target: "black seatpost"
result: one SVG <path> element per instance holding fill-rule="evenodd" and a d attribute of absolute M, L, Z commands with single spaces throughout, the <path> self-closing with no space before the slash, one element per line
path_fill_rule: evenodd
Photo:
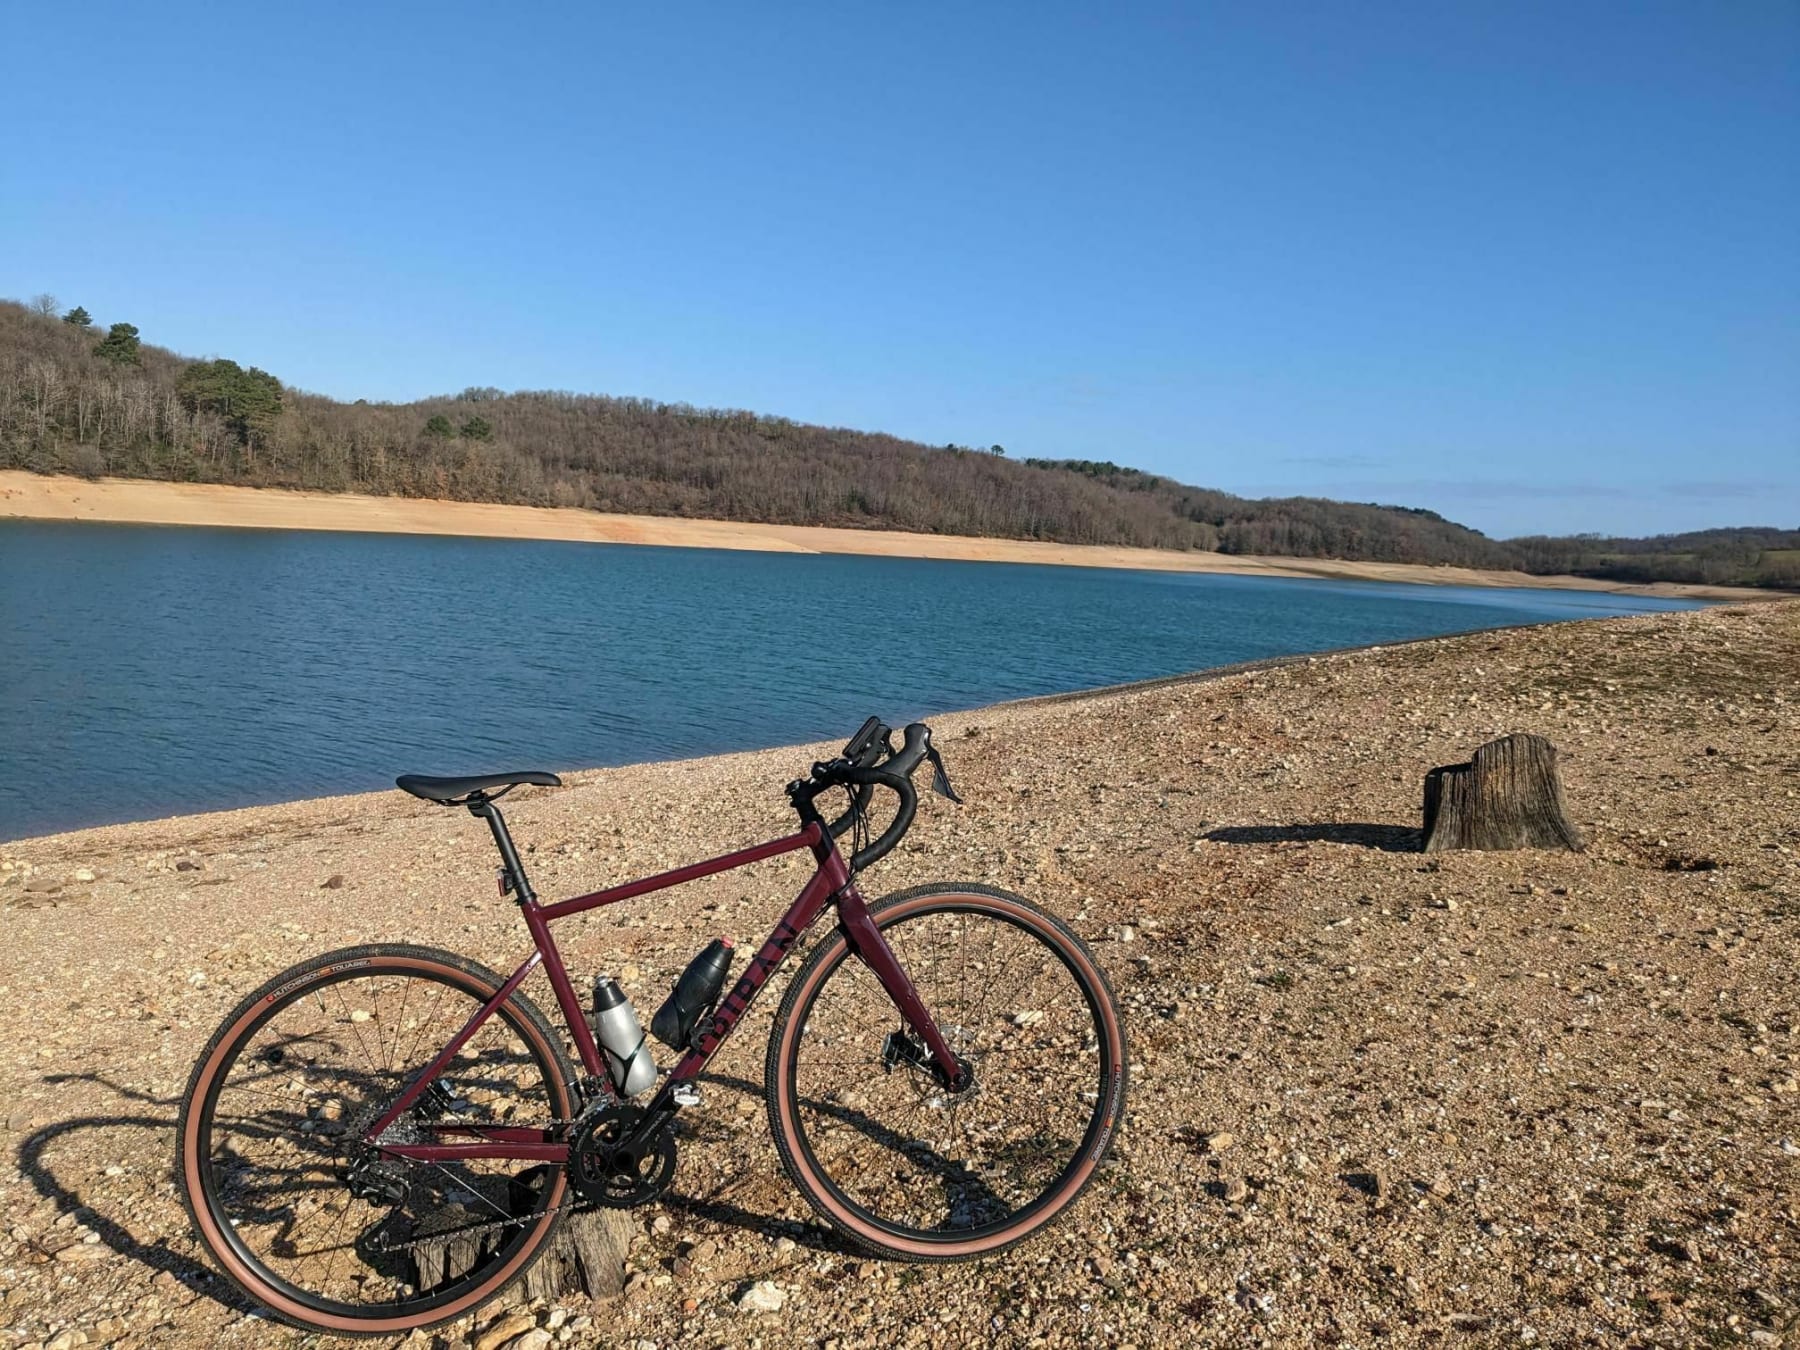
<path fill-rule="evenodd" d="M 486 820 L 502 857 L 510 887 L 516 900 L 522 905 L 535 902 L 536 898 L 520 861 L 501 811 L 497 805 L 483 794 L 478 792 L 465 803 L 471 814 Z"/>

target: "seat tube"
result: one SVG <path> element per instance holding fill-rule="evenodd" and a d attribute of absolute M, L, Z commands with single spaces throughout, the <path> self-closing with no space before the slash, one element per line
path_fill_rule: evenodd
<path fill-rule="evenodd" d="M 485 801 L 470 804 L 471 813 L 483 817 L 487 822 L 500 853 L 515 899 L 523 906 L 533 904 L 536 898 L 517 853 L 501 811 L 493 802 Z"/>

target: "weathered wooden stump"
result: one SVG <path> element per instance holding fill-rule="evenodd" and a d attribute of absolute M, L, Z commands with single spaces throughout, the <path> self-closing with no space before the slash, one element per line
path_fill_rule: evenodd
<path fill-rule="evenodd" d="M 1423 851 L 1430 852 L 1460 849 L 1497 850 L 1537 847 L 1582 850 L 1584 840 L 1566 818 L 1554 747 L 1545 737 L 1519 733 L 1491 742 L 1477 749 L 1469 762 L 1429 770 L 1424 783 Z"/>
<path fill-rule="evenodd" d="M 513 1285 L 502 1301 L 512 1303 L 554 1299 L 570 1293 L 584 1293 L 596 1301 L 617 1296 L 624 1287 L 626 1255 L 635 1226 L 628 1210 L 598 1209 L 572 1213 L 521 1283 Z M 412 1248 L 418 1285 L 424 1289 L 464 1273 L 500 1239 L 491 1234 L 421 1243 Z"/>

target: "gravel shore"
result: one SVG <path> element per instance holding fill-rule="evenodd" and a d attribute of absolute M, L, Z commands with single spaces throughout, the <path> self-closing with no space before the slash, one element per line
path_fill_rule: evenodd
<path fill-rule="evenodd" d="M 1018 890 L 1068 918 L 1103 960 L 1126 1011 L 1133 1063 L 1130 1115 L 1112 1161 L 1070 1220 L 1009 1256 L 973 1266 L 918 1268 L 868 1261 L 816 1226 L 780 1172 L 761 1112 L 761 1057 L 776 990 L 767 991 L 715 1064 L 704 1109 L 686 1114 L 676 1195 L 640 1213 L 631 1285 L 616 1302 L 525 1310 L 506 1343 L 738 1346 L 1137 1345 L 1800 1345 L 1800 602 L 1494 632 L 1346 653 L 1212 679 L 944 716 L 934 725 L 965 807 L 927 798 L 907 845 L 864 878 L 870 896 L 933 878 L 983 881 Z M 0 1077 L 0 1347 L 317 1345 L 240 1305 L 200 1258 L 170 1179 L 175 1114 L 191 1060 L 229 1006 L 276 971 L 315 952 L 369 940 L 419 940 L 510 970 L 527 945 L 517 914 L 493 895 L 491 847 L 479 823 L 392 792 L 121 826 L 0 845 L 7 1017 Z M 782 787 L 822 746 L 592 772 L 509 801 L 509 818 L 545 897 L 581 892 L 788 830 Z M 1514 730 L 1546 734 L 1561 750 L 1568 804 L 1588 851 L 1423 855 L 1415 851 L 1422 774 Z M 644 1011 L 709 935 L 758 941 L 806 872 L 793 855 L 560 926 L 573 972 L 615 971 Z M 493 1309 L 412 1344 L 479 1346 L 508 1310 Z"/>

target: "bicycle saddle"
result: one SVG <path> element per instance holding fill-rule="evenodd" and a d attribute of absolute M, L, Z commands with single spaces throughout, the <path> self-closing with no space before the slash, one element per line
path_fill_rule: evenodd
<path fill-rule="evenodd" d="M 443 805 L 457 804 L 472 793 L 498 788 L 510 788 L 525 784 L 552 787 L 562 786 L 558 775 L 543 771 L 521 771 L 508 773 L 455 777 L 438 777 L 419 775 L 403 775 L 394 780 L 400 789 L 417 797 Z"/>

